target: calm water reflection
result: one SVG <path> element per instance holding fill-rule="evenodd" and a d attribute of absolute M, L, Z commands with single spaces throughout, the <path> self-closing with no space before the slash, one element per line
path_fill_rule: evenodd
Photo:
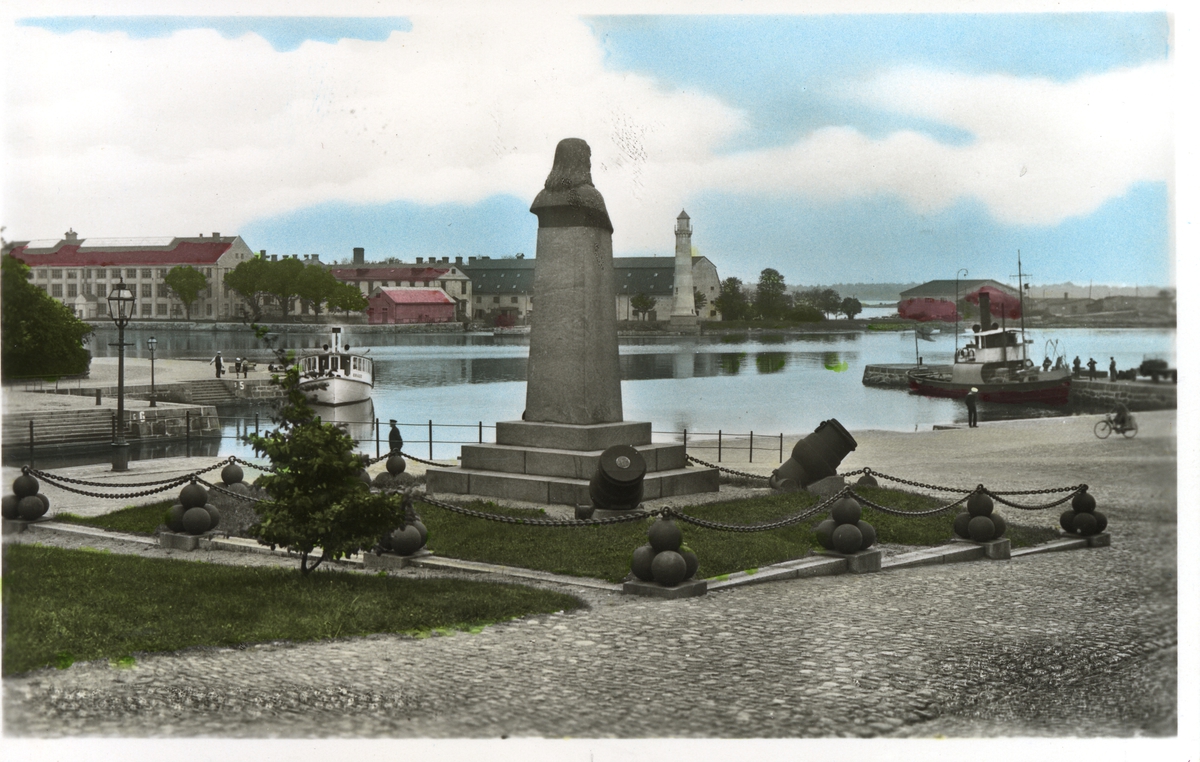
<path fill-rule="evenodd" d="M 689 431 L 689 437 L 721 431 L 767 435 L 808 433 L 826 418 L 836 418 L 852 430 L 868 428 L 904 430 L 965 421 L 965 408 L 953 401 L 920 397 L 898 390 L 863 387 L 861 380 L 865 364 L 910 363 L 919 355 L 927 364 L 950 363 L 956 345 L 952 334 L 935 334 L 931 340 L 917 340 L 912 332 L 864 332 L 793 335 L 778 333 L 693 337 L 642 337 L 621 339 L 620 358 L 625 419 L 652 421 L 655 432 Z M 490 426 L 499 420 L 519 419 L 524 408 L 528 337 L 479 335 L 356 335 L 351 327 L 344 336 L 353 346 L 369 346 L 378 373 L 371 413 L 343 410 L 329 414 L 350 425 L 361 415 L 355 437 L 370 439 L 367 422 L 374 418 L 401 420 L 406 441 L 426 440 L 428 422 L 462 424 L 460 434 L 439 430 L 434 438 L 476 439 L 478 422 Z M 1174 330 L 1111 329 L 1103 330 L 1066 329 L 1049 332 L 1029 331 L 1032 357 L 1038 360 L 1048 339 L 1057 339 L 1070 357 L 1095 358 L 1103 369 L 1114 356 L 1120 368 L 1135 367 L 1148 355 L 1161 356 L 1175 364 Z M 159 358 L 208 357 L 218 349 L 227 355 L 267 358 L 269 354 L 248 334 L 157 331 Z M 985 419 L 1067 414 L 1071 411 L 1043 406 L 983 406 L 981 416 Z M 293 336 L 283 338 L 283 345 L 300 350 L 321 345 L 324 336 Z M 232 436 L 242 427 L 241 418 L 230 422 L 222 454 L 246 452 Z M 90 345 L 95 354 L 105 355 L 116 331 L 99 333 Z M 136 355 L 147 356 L 143 343 L 149 332 L 127 331 L 127 339 L 137 343 Z M 437 457 L 457 456 L 457 445 L 435 447 Z M 222 410 L 222 415 L 245 416 L 248 409 Z M 428 455 L 425 444 L 412 453 Z M 266 412 L 260 412 L 260 424 L 266 426 Z"/>

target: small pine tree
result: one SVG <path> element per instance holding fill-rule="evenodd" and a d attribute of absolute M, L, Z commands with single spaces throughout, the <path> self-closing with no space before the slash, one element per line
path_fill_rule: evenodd
<path fill-rule="evenodd" d="M 250 528 L 249 533 L 263 545 L 282 546 L 300 555 L 300 573 L 306 575 L 326 560 L 335 560 L 372 547 L 380 537 L 404 523 L 402 497 L 375 493 L 358 477 L 365 464 L 363 456 L 353 452 L 354 440 L 335 425 L 322 422 L 309 405 L 299 386 L 300 370 L 291 357 L 280 357 L 286 369 L 274 379 L 286 392 L 276 420 L 278 429 L 249 437 L 257 452 L 267 454 L 277 472 L 263 476 L 258 483 L 271 497 L 270 501 L 258 504 L 259 522 Z M 322 551 L 315 561 L 309 561 L 317 547 Z"/>

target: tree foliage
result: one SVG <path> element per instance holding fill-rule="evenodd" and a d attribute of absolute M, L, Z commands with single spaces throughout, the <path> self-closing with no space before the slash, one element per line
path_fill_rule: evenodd
<path fill-rule="evenodd" d="M 694 304 L 698 314 L 708 303 L 707 296 L 698 289 L 695 289 L 693 294 L 694 300 Z"/>
<path fill-rule="evenodd" d="M 172 290 L 184 305 L 188 320 L 190 320 L 190 308 L 197 299 L 200 291 L 208 285 L 208 280 L 198 269 L 185 265 L 177 265 L 170 270 L 164 280 L 165 284 Z"/>
<path fill-rule="evenodd" d="M 743 283 L 738 277 L 728 277 L 720 283 L 720 293 L 714 301 L 714 305 L 721 314 L 723 320 L 743 320 L 750 316 L 750 305 L 743 288 Z"/>
<path fill-rule="evenodd" d="M 654 310 L 657 303 L 657 299 L 644 293 L 640 293 L 630 299 L 630 305 L 631 309 L 635 315 L 642 319 L 650 312 Z"/>
<path fill-rule="evenodd" d="M 261 520 L 248 531 L 264 545 L 281 546 L 300 555 L 300 572 L 306 575 L 326 560 L 334 560 L 373 547 L 380 537 L 404 523 L 402 496 L 373 493 L 359 475 L 365 465 L 363 456 L 353 452 L 354 440 L 343 430 L 317 416 L 299 388 L 300 370 L 291 357 L 281 357 L 287 369 L 273 380 L 284 388 L 285 396 L 276 420 L 278 428 L 263 435 L 250 435 L 249 440 L 258 452 L 268 455 L 276 472 L 263 476 L 258 483 L 272 498 L 256 506 Z M 314 562 L 311 558 L 318 547 L 322 550 Z"/>
<path fill-rule="evenodd" d="M 0 285 L 2 350 L 1 364 L 4 378 L 54 378 L 88 372 L 91 356 L 85 345 L 94 329 L 74 315 L 68 307 L 54 299 L 29 281 L 30 269 L 22 262 L 6 254 L 2 260 L 2 281 Z"/>
<path fill-rule="evenodd" d="M 858 314 L 862 312 L 863 308 L 861 303 L 856 297 L 845 297 L 842 301 L 840 307 L 840 312 L 846 315 L 848 319 L 853 319 Z"/>
<path fill-rule="evenodd" d="M 754 311 L 756 315 L 765 319 L 781 319 L 791 306 L 790 299 L 787 293 L 783 275 L 773 268 L 767 268 L 761 271 L 757 287 L 754 304 Z"/>
<path fill-rule="evenodd" d="M 268 288 L 268 272 L 271 262 L 260 256 L 256 256 L 240 263 L 224 276 L 224 285 L 242 297 L 251 310 L 250 319 L 258 323 L 262 318 L 265 299 L 269 296 Z"/>
<path fill-rule="evenodd" d="M 269 260 L 258 256 L 241 263 L 225 275 L 224 284 L 244 298 L 250 308 L 250 321 L 257 322 L 261 320 L 268 304 L 277 305 L 281 318 L 288 318 L 297 298 L 318 317 L 323 309 L 351 312 L 365 310 L 368 303 L 356 286 L 338 281 L 329 270 L 319 264 L 305 264 L 297 259 L 289 257 L 278 260 Z"/>

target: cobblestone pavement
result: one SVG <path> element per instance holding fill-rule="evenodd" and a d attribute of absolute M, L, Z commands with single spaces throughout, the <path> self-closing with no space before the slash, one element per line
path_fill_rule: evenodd
<path fill-rule="evenodd" d="M 1089 483 L 1109 519 L 1113 546 L 1016 558 L 787 581 L 721 591 L 693 599 L 664 602 L 572 588 L 588 609 L 495 625 L 480 632 L 422 639 L 388 635 L 305 644 L 279 643 L 139 656 L 135 667 L 122 669 L 97 661 L 5 679 L 4 731 L 11 736 L 413 737 L 439 738 L 560 737 L 887 738 L 1062 736 L 1162 737 L 1177 734 L 1175 445 L 1173 435 L 1099 444 L 1069 435 L 1037 436 L 1014 429 L 977 468 L 998 475 L 994 489 Z M 870 438 L 878 468 L 919 480 L 963 482 L 952 468 L 961 445 L 937 432 L 912 439 Z M 1055 516 L 1004 511 L 1010 521 L 1057 523 Z M 912 459 L 913 442 L 940 456 Z"/>

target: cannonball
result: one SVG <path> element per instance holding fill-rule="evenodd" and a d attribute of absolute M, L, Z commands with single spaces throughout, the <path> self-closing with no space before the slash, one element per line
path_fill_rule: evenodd
<path fill-rule="evenodd" d="M 15 479 L 13 483 L 13 492 L 19 499 L 37 494 L 39 487 L 37 479 L 27 474 L 23 474 Z"/>
<path fill-rule="evenodd" d="M 992 521 L 995 527 L 995 531 L 993 539 L 1000 539 L 1005 533 L 1007 529 L 1007 523 L 999 513 L 992 513 L 988 518 Z"/>
<path fill-rule="evenodd" d="M 215 529 L 220 522 L 221 516 L 217 508 L 211 504 L 206 504 L 202 507 L 210 514 L 211 522 L 210 529 Z"/>
<path fill-rule="evenodd" d="M 0 504 L 2 508 L 1 512 L 4 519 L 14 519 L 18 518 L 18 505 L 21 499 L 14 494 L 4 496 Z"/>
<path fill-rule="evenodd" d="M 179 497 L 179 502 L 187 509 L 195 508 L 204 506 L 208 501 L 208 497 L 207 490 L 197 482 L 192 482 L 182 488 Z"/>
<path fill-rule="evenodd" d="M 46 506 L 35 494 L 20 498 L 18 505 L 18 518 L 28 521 L 33 521 L 42 516 L 46 511 Z"/>
<path fill-rule="evenodd" d="M 864 474 L 858 479 L 857 484 L 858 486 L 867 487 L 878 487 L 879 485 L 875 477 L 869 474 Z"/>
<path fill-rule="evenodd" d="M 821 546 L 828 550 L 833 550 L 832 535 L 837 525 L 833 519 L 825 519 L 817 525 L 814 530 L 817 539 Z"/>
<path fill-rule="evenodd" d="M 1064 531 L 1074 533 L 1074 517 L 1078 514 L 1072 509 L 1067 509 L 1060 517 L 1060 525 Z"/>
<path fill-rule="evenodd" d="M 230 463 L 223 468 L 221 472 L 221 477 L 222 481 L 225 485 L 229 485 L 242 482 L 244 477 L 243 470 L 235 463 Z"/>
<path fill-rule="evenodd" d="M 428 536 L 428 531 L 426 527 L 420 519 L 417 519 L 410 524 L 416 528 L 420 534 L 422 547 L 426 544 Z"/>
<path fill-rule="evenodd" d="M 649 582 L 653 581 L 652 563 L 655 556 L 655 551 L 651 545 L 647 544 L 637 548 L 633 553 L 631 565 L 631 570 L 635 577 L 643 581 Z"/>
<path fill-rule="evenodd" d="M 687 564 L 682 555 L 674 550 L 665 550 L 656 553 L 651 563 L 652 576 L 654 581 L 666 587 L 672 587 L 683 581 L 686 577 Z"/>
<path fill-rule="evenodd" d="M 376 475 L 373 480 L 373 486 L 379 488 L 384 488 L 389 486 L 393 483 L 394 479 L 393 475 L 385 471 Z"/>
<path fill-rule="evenodd" d="M 1106 529 L 1108 520 L 1105 515 L 1097 511 L 1093 511 L 1091 514 L 1097 521 L 1096 533 L 1102 532 Z"/>
<path fill-rule="evenodd" d="M 670 519 L 657 519 L 648 530 L 649 542 L 656 552 L 675 551 L 682 545 L 682 533 L 676 522 Z"/>
<path fill-rule="evenodd" d="M 968 527 L 969 523 L 973 517 L 969 513 L 964 511 L 956 516 L 953 525 L 955 535 L 966 540 L 970 538 Z"/>
<path fill-rule="evenodd" d="M 380 537 L 377 544 L 385 551 L 392 551 L 391 540 L 391 533 L 389 532 Z"/>
<path fill-rule="evenodd" d="M 977 542 L 985 542 L 994 539 L 996 530 L 995 525 L 989 516 L 974 516 L 968 523 L 968 534 L 970 539 Z"/>
<path fill-rule="evenodd" d="M 1072 499 L 1071 503 L 1072 507 L 1076 512 L 1089 513 L 1094 511 L 1096 504 L 1096 500 L 1090 493 L 1085 490 L 1077 493 Z"/>
<path fill-rule="evenodd" d="M 423 545 L 421 534 L 415 525 L 410 524 L 393 531 L 390 538 L 393 551 L 402 556 L 410 556 L 417 552 Z"/>
<path fill-rule="evenodd" d="M 38 493 L 35 497 L 42 501 L 47 511 L 50 506 L 50 499 L 43 493 Z"/>
<path fill-rule="evenodd" d="M 832 536 L 833 549 L 838 552 L 848 554 L 857 552 L 862 548 L 863 536 L 856 524 L 840 524 L 834 530 Z"/>
<path fill-rule="evenodd" d="M 401 455 L 391 455 L 387 460 L 386 465 L 386 469 L 389 474 L 393 476 L 406 472 L 406 461 Z"/>
<path fill-rule="evenodd" d="M 184 531 L 183 518 L 187 510 L 182 504 L 176 503 L 165 512 L 164 518 L 164 522 L 171 531 L 176 533 Z"/>
<path fill-rule="evenodd" d="M 1095 517 L 1094 513 L 1079 512 L 1075 514 L 1073 526 L 1075 532 L 1082 535 L 1087 536 L 1093 535 L 1097 533 L 1099 524 Z"/>
<path fill-rule="evenodd" d="M 681 545 L 677 552 L 683 557 L 687 566 L 686 573 L 684 579 L 692 579 L 698 568 L 698 557 L 695 552 L 686 545 Z"/>
<path fill-rule="evenodd" d="M 992 514 L 994 506 L 992 498 L 987 494 L 980 492 L 976 492 L 971 495 L 967 502 L 967 508 L 968 512 L 972 517 L 989 516 Z"/>
<path fill-rule="evenodd" d="M 240 481 L 226 486 L 226 490 L 240 495 L 249 495 L 250 491 L 250 487 L 244 481 Z"/>
<path fill-rule="evenodd" d="M 193 535 L 199 535 L 209 530 L 212 522 L 212 518 L 208 511 L 202 506 L 188 508 L 185 512 L 182 521 L 184 531 Z"/>
<path fill-rule="evenodd" d="M 843 497 L 834 502 L 831 508 L 830 513 L 831 518 L 839 525 L 849 524 L 852 525 L 856 524 L 862 517 L 862 510 L 860 505 L 857 501 L 850 497 Z"/>
<path fill-rule="evenodd" d="M 367 470 L 365 469 L 361 469 L 358 475 L 359 480 L 365 483 L 368 487 L 371 486 L 371 478 Z"/>
<path fill-rule="evenodd" d="M 874 544 L 877 539 L 877 535 L 873 526 L 867 522 L 860 520 L 856 525 L 863 537 L 862 544 L 860 550 L 865 550 Z"/>

